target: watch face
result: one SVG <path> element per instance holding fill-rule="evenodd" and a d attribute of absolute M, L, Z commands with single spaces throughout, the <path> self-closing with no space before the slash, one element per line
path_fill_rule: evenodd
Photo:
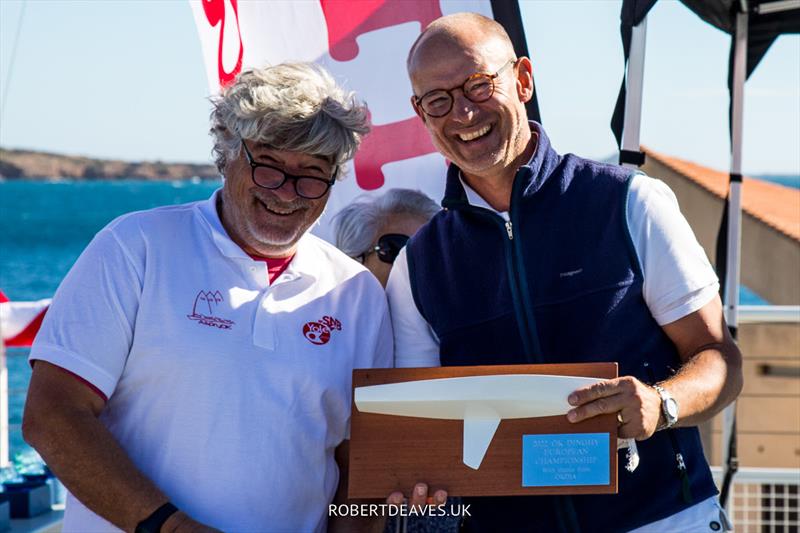
<path fill-rule="evenodd" d="M 677 403 L 674 399 L 670 398 L 665 401 L 666 411 L 669 417 L 673 420 L 677 419 L 678 415 L 678 407 Z"/>

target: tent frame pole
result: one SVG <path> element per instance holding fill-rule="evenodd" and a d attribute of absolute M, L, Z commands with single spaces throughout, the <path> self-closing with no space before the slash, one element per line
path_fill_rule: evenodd
<path fill-rule="evenodd" d="M 645 56 L 646 50 L 647 16 L 640 23 L 632 28 L 630 51 L 630 55 L 627 68 L 626 87 L 625 114 L 621 146 L 622 150 L 640 152 L 640 142 Z M 623 162 L 623 166 L 630 168 L 639 168 L 635 164 Z"/>
<path fill-rule="evenodd" d="M 748 12 L 737 12 L 732 82 L 731 137 L 731 158 L 728 206 L 727 248 L 724 306 L 726 321 L 735 338 L 738 327 L 738 319 L 741 255 L 741 230 L 742 214 L 741 207 L 743 124 L 744 87 L 746 76 L 747 42 L 748 32 Z M 730 447 L 735 429 L 736 402 L 732 402 L 723 412 L 722 434 L 721 438 L 722 464 L 726 471 L 727 482 L 723 488 L 721 504 L 726 507 L 730 481 L 737 465 L 730 464 Z"/>
<path fill-rule="evenodd" d="M 733 178 L 729 184 L 729 222 L 728 226 L 725 299 L 726 320 L 729 326 L 734 328 L 738 327 L 738 314 L 740 275 L 741 221 L 741 191 L 744 89 L 747 49 L 748 13 L 737 13 L 736 42 L 734 56 L 731 124 L 732 139 L 730 173 Z"/>

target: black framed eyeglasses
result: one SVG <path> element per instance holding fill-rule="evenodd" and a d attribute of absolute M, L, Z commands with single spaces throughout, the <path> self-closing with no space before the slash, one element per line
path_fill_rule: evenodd
<path fill-rule="evenodd" d="M 370 253 L 377 253 L 379 260 L 385 263 L 393 264 L 400 251 L 406 244 L 410 237 L 408 235 L 391 233 L 380 236 L 376 245 L 358 257 L 363 264 Z"/>
<path fill-rule="evenodd" d="M 420 97 L 415 97 L 416 104 L 426 114 L 431 117 L 438 118 L 447 115 L 452 108 L 454 100 L 452 92 L 460 88 L 467 99 L 475 103 L 484 102 L 491 98 L 495 89 L 495 80 L 510 66 L 516 64 L 517 59 L 510 59 L 495 74 L 481 73 L 476 73 L 467 78 L 461 85 L 448 89 L 435 89 L 426 93 Z"/>
<path fill-rule="evenodd" d="M 254 183 L 260 187 L 271 190 L 278 189 L 289 179 L 293 180 L 294 190 L 298 196 L 308 199 L 317 199 L 325 195 L 330 188 L 335 183 L 339 168 L 337 166 L 332 177 L 328 179 L 311 176 L 304 176 L 291 174 L 278 167 L 262 163 L 255 162 L 253 157 L 246 145 L 245 140 L 241 139 L 242 144 L 248 162 L 251 168 L 251 176 Z"/>

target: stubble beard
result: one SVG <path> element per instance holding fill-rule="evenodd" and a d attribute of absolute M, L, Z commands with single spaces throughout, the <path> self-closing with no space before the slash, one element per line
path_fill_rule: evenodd
<path fill-rule="evenodd" d="M 243 222 L 246 227 L 245 231 L 254 242 L 258 243 L 259 248 L 282 250 L 292 247 L 300 238 L 304 232 L 300 231 L 298 227 L 292 231 L 280 232 L 280 236 L 276 227 L 261 225 L 254 221 L 246 220 Z"/>
<path fill-rule="evenodd" d="M 223 189 L 222 217 L 226 231 L 229 233 L 229 237 L 247 253 L 267 257 L 285 252 L 292 248 L 302 236 L 303 232 L 297 229 L 293 232 L 286 232 L 279 239 L 276 232 L 277 227 L 271 227 L 266 223 L 259 224 L 257 216 L 248 216 L 244 209 L 238 208 L 235 203 L 230 197 L 228 192 Z M 263 209 L 263 207 L 257 206 L 253 209 Z"/>

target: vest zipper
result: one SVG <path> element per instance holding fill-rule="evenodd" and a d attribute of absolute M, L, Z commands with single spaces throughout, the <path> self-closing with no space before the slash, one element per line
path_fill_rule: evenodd
<path fill-rule="evenodd" d="M 510 290 L 515 313 L 518 323 L 519 332 L 526 355 L 533 354 L 534 347 L 531 343 L 529 333 L 530 329 L 527 323 L 524 308 L 524 304 L 521 297 L 521 291 L 517 266 L 514 253 L 513 226 L 511 221 L 505 221 L 500 215 L 486 208 L 468 205 L 460 208 L 463 211 L 468 211 L 490 219 L 504 229 L 508 238 L 504 240 L 505 257 L 508 277 L 509 277 Z"/>
<path fill-rule="evenodd" d="M 512 299 L 519 327 L 523 348 L 527 356 L 532 358 L 534 363 L 542 363 L 541 359 L 542 355 L 533 317 L 532 304 L 531 309 L 527 309 L 526 300 L 529 302 L 527 283 L 524 277 L 524 267 L 519 239 L 514 240 L 512 220 L 506 221 L 496 213 L 485 208 L 468 205 L 460 208 L 492 219 L 505 229 L 508 238 L 505 242 L 506 265 L 508 273 Z M 582 533 L 571 495 L 553 496 L 555 516 L 559 531 L 566 533 Z M 515 180 L 512 189 L 511 204 L 509 210 L 509 218 L 513 220 L 515 197 L 522 193 L 516 189 L 521 186 L 522 180 Z"/>
<path fill-rule="evenodd" d="M 522 190 L 525 180 L 515 178 L 508 211 L 509 219 L 505 224 L 511 247 L 511 256 L 516 283 L 514 298 L 519 300 L 521 314 L 520 321 L 523 335 L 526 339 L 525 344 L 530 363 L 544 363 L 533 311 L 532 297 L 528 283 L 523 255 L 521 237 L 517 235 L 518 239 L 513 239 L 513 227 L 518 222 L 515 216 L 517 211 L 515 207 L 518 198 L 522 196 Z"/>
<path fill-rule="evenodd" d="M 509 263 L 509 270 L 512 276 L 512 298 L 518 307 L 516 310 L 527 355 L 531 358 L 533 363 L 543 363 L 543 355 L 537 333 L 530 292 L 528 285 L 520 239 L 513 240 L 513 227 L 516 199 L 522 195 L 521 187 L 525 181 L 515 176 L 508 213 L 509 219 L 505 224 L 510 252 Z M 582 533 L 572 497 L 567 495 L 554 497 L 555 516 L 559 531 L 563 533 Z"/>

